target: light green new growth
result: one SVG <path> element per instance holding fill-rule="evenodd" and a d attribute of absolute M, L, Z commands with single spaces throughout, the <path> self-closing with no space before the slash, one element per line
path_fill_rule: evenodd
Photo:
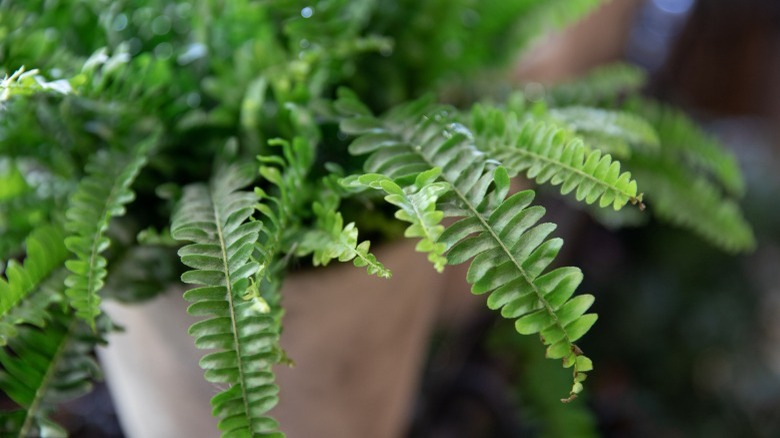
<path fill-rule="evenodd" d="M 449 185 L 444 182 L 435 182 L 442 172 L 438 167 L 419 174 L 412 185 L 403 188 L 382 174 L 367 174 L 352 178 L 348 178 L 343 181 L 344 185 L 350 187 L 368 187 L 381 190 L 388 194 L 383 198 L 389 203 L 399 207 L 395 214 L 395 218 L 412 224 L 405 230 L 405 237 L 410 238 L 417 237 L 421 239 L 416 246 L 415 250 L 428 254 L 428 258 L 438 272 L 442 272 L 448 261 L 444 255 L 446 248 L 445 244 L 436 242 L 445 228 L 440 223 L 443 218 L 443 212 L 436 210 L 436 203 L 440 196 L 449 191 Z"/>
<path fill-rule="evenodd" d="M 383 278 L 390 278 L 392 273 L 369 252 L 370 243 L 366 240 L 358 244 L 358 231 L 353 222 L 344 226 L 342 215 L 331 206 L 326 206 L 316 201 L 312 207 L 316 220 L 315 228 L 303 235 L 300 243 L 294 253 L 299 256 L 313 255 L 314 266 L 326 266 L 333 259 L 343 262 L 352 260 L 356 267 L 365 267 L 370 275 L 376 275 Z"/>

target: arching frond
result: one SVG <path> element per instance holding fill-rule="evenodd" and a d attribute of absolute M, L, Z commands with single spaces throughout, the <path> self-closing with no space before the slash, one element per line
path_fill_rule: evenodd
<path fill-rule="evenodd" d="M 11 259 L 5 272 L 5 279 L 0 277 L 0 346 L 5 345 L 11 337 L 16 335 L 16 325 L 25 323 L 43 326 L 46 318 L 45 308 L 55 299 L 49 288 L 43 293 L 34 293 L 60 267 L 67 257 L 68 253 L 63 242 L 65 234 L 61 228 L 54 226 L 44 226 L 33 231 L 26 241 L 26 256 L 22 265 Z M 56 276 L 56 280 L 62 280 L 62 276 Z"/>
<path fill-rule="evenodd" d="M 584 313 L 593 302 L 593 295 L 571 296 L 583 278 L 579 269 L 570 267 L 560 268 L 544 273 L 557 254 L 562 244 L 559 238 L 547 239 L 555 226 L 548 223 L 536 224 L 545 212 L 543 208 L 530 205 L 534 196 L 531 190 L 508 196 L 510 178 L 505 169 L 475 146 L 471 132 L 465 126 L 452 124 L 452 110 L 432 105 L 425 99 L 395 109 L 380 120 L 367 115 L 349 115 L 340 126 L 346 133 L 363 135 L 353 142 L 349 152 L 356 154 L 369 154 L 365 171 L 381 173 L 401 186 L 410 185 L 410 177 L 437 167 L 441 169 L 441 179 L 449 184 L 450 190 L 442 198 L 444 213 L 461 218 L 445 229 L 438 241 L 446 245 L 448 263 L 457 264 L 471 260 L 467 280 L 476 294 L 488 294 L 488 307 L 501 311 L 502 316 L 515 320 L 516 330 L 522 334 L 539 333 L 547 349 L 547 357 L 563 359 L 565 367 L 573 367 L 574 381 L 568 401 L 581 391 L 586 371 L 592 370 L 592 363 L 574 343 L 595 323 L 597 315 Z M 341 92 L 341 100 L 354 99 L 349 93 Z"/>
<path fill-rule="evenodd" d="M 48 417 L 57 404 L 90 392 L 93 380 L 100 377 L 99 367 L 90 354 L 95 344 L 104 342 L 100 336 L 93 333 L 90 327 L 73 315 L 54 312 L 50 322 L 44 329 L 26 326 L 20 328 L 18 336 L 10 340 L 7 349 L 0 350 L 0 389 L 23 409 L 0 413 L 0 433 L 4 436 L 24 438 L 34 436 L 67 436 L 66 432 Z M 106 324 L 99 324 L 101 333 L 110 326 L 106 320 Z"/>
<path fill-rule="evenodd" d="M 195 242 L 180 249 L 179 253 L 183 263 L 194 269 L 182 274 L 182 281 L 199 286 L 185 293 L 185 298 L 192 303 L 188 310 L 191 315 L 208 317 L 192 325 L 189 332 L 195 337 L 198 348 L 218 350 L 204 355 L 200 363 L 207 381 L 230 386 L 212 398 L 213 414 L 220 418 L 219 427 L 225 437 L 277 435 L 278 424 L 265 413 L 276 404 L 278 388 L 274 384 L 270 366 L 278 361 L 278 324 L 268 308 L 255 298 L 252 280 L 262 266 L 251 257 L 263 226 L 262 222 L 250 220 L 258 199 L 254 193 L 239 190 L 254 180 L 254 166 L 227 167 L 216 174 L 209 185 L 197 184 L 187 186 L 172 221 L 172 234 L 175 239 Z"/>
<path fill-rule="evenodd" d="M 110 241 L 106 234 L 111 218 L 125 214 L 125 205 L 134 200 L 134 194 L 130 187 L 147 160 L 148 155 L 156 141 L 153 137 L 136 146 L 131 153 L 102 150 L 97 153 L 86 167 L 87 175 L 80 183 L 76 191 L 70 199 L 66 216 L 67 220 L 66 229 L 72 234 L 65 239 L 66 247 L 76 256 L 65 263 L 71 273 L 66 280 L 66 294 L 77 315 L 93 326 L 96 315 L 100 314 L 98 293 L 103 286 L 107 272 L 106 268 L 107 262 L 102 253 L 110 246 Z"/>
<path fill-rule="evenodd" d="M 616 210 L 622 208 L 626 203 L 641 204 L 641 194 L 637 195 L 637 184 L 629 172 L 621 172 L 620 163 L 612 160 L 611 155 L 602 155 L 601 150 L 590 150 L 579 138 L 573 138 L 564 130 L 553 125 L 531 119 L 521 122 L 516 114 L 504 112 L 494 108 L 476 106 L 472 113 L 472 123 L 479 147 L 498 160 L 514 173 L 526 171 L 528 177 L 538 182 L 561 186 L 561 193 L 566 194 L 575 191 L 576 200 L 591 204 L 597 201 L 602 208 L 611 205 Z"/>

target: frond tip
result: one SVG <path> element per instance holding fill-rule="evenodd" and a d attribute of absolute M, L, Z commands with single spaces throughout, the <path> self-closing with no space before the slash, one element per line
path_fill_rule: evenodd
<path fill-rule="evenodd" d="M 475 294 L 489 294 L 487 304 L 489 308 L 500 311 L 503 317 L 516 320 L 515 327 L 518 333 L 528 335 L 539 333 L 543 344 L 547 345 L 546 356 L 552 359 L 562 359 L 565 367 L 573 367 L 574 380 L 569 399 L 581 391 L 586 371 L 592 370 L 592 363 L 574 343 L 585 334 L 597 320 L 597 314 L 584 314 L 594 301 L 594 296 L 585 294 L 571 297 L 582 280 L 582 272 L 576 267 L 562 267 L 541 275 L 558 254 L 563 242 L 560 238 L 547 239 L 556 226 L 550 223 L 535 224 L 544 215 L 544 208 L 530 205 L 535 194 L 529 190 L 517 193 L 507 198 L 487 217 L 467 217 L 455 223 L 444 232 L 440 239 L 448 248 L 447 256 L 451 263 L 459 263 L 472 259 L 466 278 Z M 497 176 L 495 184 L 500 185 L 503 178 Z"/>

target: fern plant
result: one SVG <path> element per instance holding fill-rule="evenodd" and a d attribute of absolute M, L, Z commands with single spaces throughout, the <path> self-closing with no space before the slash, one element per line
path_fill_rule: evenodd
<path fill-rule="evenodd" d="M 386 204 L 437 271 L 468 261 L 467 281 L 488 307 L 514 322 L 518 335 L 538 335 L 547 355 L 572 370 L 571 388 L 562 401 L 574 400 L 595 364 L 576 343 L 597 321 L 591 294 L 575 293 L 584 276 L 579 268 L 555 266 L 562 243 L 532 190 L 513 191 L 513 176 L 555 187 L 599 216 L 601 208 L 617 211 L 619 221 L 644 213 L 689 228 L 727 251 L 749 251 L 755 240 L 735 201 L 745 190 L 734 158 L 678 110 L 639 96 L 643 75 L 627 64 L 601 69 L 582 79 L 548 89 L 539 101 L 519 93 L 451 106 L 436 103 L 443 94 L 469 95 L 482 74 L 510 61 L 538 35 L 579 18 L 600 4 L 595 0 L 446 2 L 436 0 L 405 2 L 322 0 L 314 3 L 205 0 L 196 4 L 146 0 L 142 9 L 127 2 L 50 2 L 41 0 L 0 2 L 1 119 L 0 130 L 0 256 L 7 261 L 0 279 L 0 387 L 21 409 L 3 414 L 3 436 L 61 433 L 47 416 L 59 400 L 81 394 L 99 374 L 88 352 L 113 326 L 101 307 L 103 299 L 141 300 L 171 281 L 195 285 L 184 293 L 191 316 L 204 317 L 189 328 L 197 347 L 211 350 L 200 362 L 206 380 L 222 387 L 211 401 L 223 437 L 279 436 L 285 428 L 267 415 L 279 398 L 271 366 L 288 360 L 278 341 L 284 322 L 280 291 L 289 263 L 310 259 L 314 266 L 347 261 L 381 278 L 392 275 L 359 236 L 388 209 L 378 208 L 367 218 L 356 213 L 362 206 Z M 177 259 L 191 271 L 147 276 L 143 287 L 122 267 L 142 263 L 137 249 L 146 248 L 158 261 L 171 257 L 168 247 L 179 247 Z M 484 47 L 501 48 L 489 58 Z M 66 17 L 79 17 L 74 27 Z"/>

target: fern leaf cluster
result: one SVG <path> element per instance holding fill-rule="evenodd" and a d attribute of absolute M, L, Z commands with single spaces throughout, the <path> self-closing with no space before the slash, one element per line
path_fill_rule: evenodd
<path fill-rule="evenodd" d="M 546 99 L 551 108 L 537 106 L 530 108 L 521 96 L 509 101 L 507 106 L 530 119 L 552 119 L 584 141 L 587 146 L 602 151 L 615 151 L 615 147 L 619 148 L 623 165 L 635 175 L 644 188 L 650 212 L 661 220 L 691 229 L 710 242 L 728 251 L 737 252 L 751 249 L 755 244 L 753 233 L 734 198 L 744 193 L 744 182 L 737 163 L 733 156 L 713 138 L 705 134 L 681 111 L 645 98 L 634 96 L 625 99 L 623 88 L 641 79 L 640 75 L 632 73 L 632 68 L 620 64 L 614 67 L 595 71 L 580 81 L 551 88 Z M 602 82 L 604 87 L 599 96 L 576 92 L 579 88 L 596 92 Z M 618 80 L 623 76 L 632 79 L 625 84 Z M 593 108 L 580 106 L 584 104 L 602 106 Z"/>
<path fill-rule="evenodd" d="M 0 1 L 0 56 L 6 64 L 0 75 L 0 253 L 3 275 L 0 284 L 0 388 L 22 409 L 0 415 L 1 436 L 60 435 L 64 431 L 48 419 L 58 399 L 84 392 L 97 372 L 89 351 L 112 326 L 100 307 L 103 298 L 150 297 L 177 279 L 179 261 L 190 268 L 179 280 L 195 286 L 184 293 L 190 315 L 203 318 L 189 328 L 198 348 L 210 350 L 200 361 L 206 380 L 221 387 L 211 404 L 224 437 L 281 436 L 279 425 L 267 414 L 279 397 L 271 366 L 288 361 L 279 344 L 283 314 L 281 286 L 289 266 L 310 255 L 314 266 L 346 261 L 382 278 L 392 273 L 369 251 L 368 233 L 412 238 L 438 272 L 448 265 L 470 262 L 466 279 L 475 294 L 485 294 L 487 306 L 514 323 L 516 333 L 539 335 L 549 358 L 560 359 L 574 374 L 568 401 L 578 394 L 593 363 L 576 345 L 596 321 L 591 294 L 574 295 L 584 276 L 577 267 L 555 267 L 562 245 L 530 190 L 512 193 L 509 179 L 522 173 L 535 183 L 555 186 L 590 208 L 606 207 L 642 216 L 640 209 L 623 209 L 628 203 L 645 206 L 661 219 L 688 227 L 724 248 L 744 251 L 756 242 L 734 199 L 745 191 L 736 161 L 681 112 L 635 95 L 645 79 L 638 69 L 625 65 L 603 68 L 580 80 L 550 88 L 532 99 L 520 92 L 510 93 L 507 103 L 471 105 L 480 98 L 480 74 L 494 79 L 492 67 L 512 59 L 542 32 L 568 23 L 599 7 L 601 0 L 454 0 L 263 2 L 251 0 L 188 2 L 148 0 L 139 3 L 94 1 Z M 431 97 L 406 101 L 425 92 L 447 96 L 462 109 L 436 104 Z"/>
<path fill-rule="evenodd" d="M 637 116 L 624 112 L 577 106 L 549 110 L 549 115 L 554 119 L 571 128 L 583 139 L 585 143 L 619 158 L 628 158 L 633 148 L 655 150 L 659 149 L 659 140 L 656 132 L 648 122 Z"/>
<path fill-rule="evenodd" d="M 269 436 L 274 434 L 279 425 L 265 414 L 277 401 L 277 391 L 270 368 L 277 360 L 278 332 L 274 318 L 252 300 L 244 299 L 253 277 L 260 269 L 260 264 L 251 258 L 263 224 L 258 221 L 249 221 L 258 199 L 254 193 L 239 190 L 254 180 L 253 166 L 227 168 L 216 175 L 209 185 L 198 184 L 187 186 L 172 223 L 173 238 L 195 242 L 180 249 L 181 262 L 194 269 L 182 274 L 182 281 L 199 286 L 185 293 L 185 298 L 192 303 L 188 310 L 191 315 L 208 317 L 193 325 L 190 330 L 199 348 L 218 350 L 204 356 L 199 363 L 205 370 L 205 378 L 210 382 L 230 385 L 211 399 L 215 416 L 220 417 L 219 427 L 225 437 L 238 436 Z"/>
<path fill-rule="evenodd" d="M 356 154 L 369 154 L 366 164 L 366 172 L 379 172 L 399 185 L 408 185 L 411 177 L 430 169 L 441 168 L 441 179 L 449 185 L 447 192 L 441 196 L 443 214 L 461 218 L 446 228 L 438 239 L 447 249 L 446 256 L 449 264 L 463 263 L 471 259 L 467 280 L 476 294 L 488 294 L 488 306 L 501 312 L 504 317 L 514 319 L 517 331 L 522 334 L 540 334 L 549 358 L 563 359 L 564 366 L 573 368 L 573 384 L 568 401 L 583 389 L 581 383 L 592 366 L 591 360 L 574 344 L 595 322 L 596 314 L 584 314 L 594 300 L 592 295 L 571 296 L 583 277 L 577 268 L 560 268 L 544 273 L 559 251 L 563 240 L 548 237 L 555 227 L 551 223 L 536 224 L 545 212 L 543 208 L 530 206 L 534 193 L 526 191 L 507 197 L 510 179 L 506 170 L 476 147 L 472 133 L 464 125 L 454 125 L 452 110 L 432 105 L 423 100 L 394 109 L 381 120 L 365 114 L 346 114 L 341 128 L 348 133 L 361 135 L 353 143 L 349 151 Z M 343 92 L 340 98 L 347 100 L 355 97 Z"/>

